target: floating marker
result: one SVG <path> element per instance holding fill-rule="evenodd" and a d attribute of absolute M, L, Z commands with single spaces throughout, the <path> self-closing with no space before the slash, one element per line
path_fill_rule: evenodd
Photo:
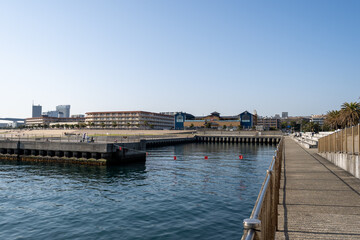
<path fill-rule="evenodd" d="M 122 147 L 119 147 L 119 150 L 122 151 Z"/>
<path fill-rule="evenodd" d="M 149 155 L 147 151 L 146 154 L 147 157 Z"/>
<path fill-rule="evenodd" d="M 207 160 L 208 158 L 208 156 L 206 156 L 203 158 Z"/>
<path fill-rule="evenodd" d="M 239 159 L 243 159 L 243 155 L 239 155 Z"/>
<path fill-rule="evenodd" d="M 177 158 L 178 157 L 174 156 L 174 160 L 177 160 Z"/>

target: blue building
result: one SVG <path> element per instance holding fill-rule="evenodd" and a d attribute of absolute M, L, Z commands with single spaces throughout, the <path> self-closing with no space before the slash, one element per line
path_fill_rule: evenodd
<path fill-rule="evenodd" d="M 245 129 L 252 129 L 252 128 L 254 125 L 254 115 L 248 112 L 249 111 L 245 111 L 239 115 L 240 119 L 240 123 L 244 130 Z"/>
<path fill-rule="evenodd" d="M 183 130 L 184 128 L 184 123 L 186 119 L 186 114 L 181 112 L 177 113 L 176 113 L 174 118 L 175 120 L 175 130 Z"/>
<path fill-rule="evenodd" d="M 174 121 L 175 121 L 174 125 L 174 129 L 177 130 L 184 130 L 184 124 L 186 120 L 196 119 L 195 118 L 192 114 L 191 114 L 184 112 L 174 112 L 172 113 L 166 113 L 169 115 L 174 115 Z"/>

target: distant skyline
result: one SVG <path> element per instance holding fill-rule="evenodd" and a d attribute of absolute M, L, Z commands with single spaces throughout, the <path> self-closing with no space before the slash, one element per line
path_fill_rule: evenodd
<path fill-rule="evenodd" d="M 0 0 L 0 75 L 1 91 L 0 117 L 31 117 L 31 103 L 43 105 L 43 110 L 49 110 L 58 105 L 71 104 L 71 114 L 81 114 L 94 111 L 115 111 L 138 110 L 158 112 L 182 111 L 197 115 L 206 115 L 216 110 L 223 115 L 232 115 L 255 110 L 262 116 L 272 116 L 286 112 L 291 116 L 302 116 L 314 114 L 324 114 L 329 110 L 340 109 L 341 103 L 359 101 L 360 93 L 360 1 L 308 0 L 289 1 L 281 0 L 270 1 L 212 0 L 154 0 L 102 1 L 98 0 L 8 1 Z"/>

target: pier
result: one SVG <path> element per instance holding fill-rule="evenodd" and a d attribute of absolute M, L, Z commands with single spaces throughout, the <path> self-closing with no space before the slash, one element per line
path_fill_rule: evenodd
<path fill-rule="evenodd" d="M 341 169 L 317 154 L 318 149 L 306 149 L 302 147 L 297 143 L 289 138 L 285 138 L 285 155 L 282 168 L 282 173 L 278 207 L 279 211 L 278 225 L 278 229 L 276 233 L 276 239 L 360 239 L 360 180 L 356 178 L 349 173 Z"/>
<path fill-rule="evenodd" d="M 280 142 L 281 136 L 234 136 L 218 135 L 211 136 L 197 135 L 196 137 L 196 141 L 199 142 L 210 142 L 231 143 L 248 143 L 267 144 L 276 144 Z"/>

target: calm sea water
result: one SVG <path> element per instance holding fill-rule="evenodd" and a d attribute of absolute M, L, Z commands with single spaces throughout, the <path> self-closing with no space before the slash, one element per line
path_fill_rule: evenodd
<path fill-rule="evenodd" d="M 242 232 L 242 219 L 249 217 L 276 146 L 243 144 L 196 143 L 150 149 L 146 164 L 121 167 L 100 167 L 55 165 L 0 163 L 0 239 L 153 239 L 240 239 Z M 238 158 L 240 153 L 245 157 L 241 160 Z M 203 159 L 208 155 L 208 160 Z"/>

